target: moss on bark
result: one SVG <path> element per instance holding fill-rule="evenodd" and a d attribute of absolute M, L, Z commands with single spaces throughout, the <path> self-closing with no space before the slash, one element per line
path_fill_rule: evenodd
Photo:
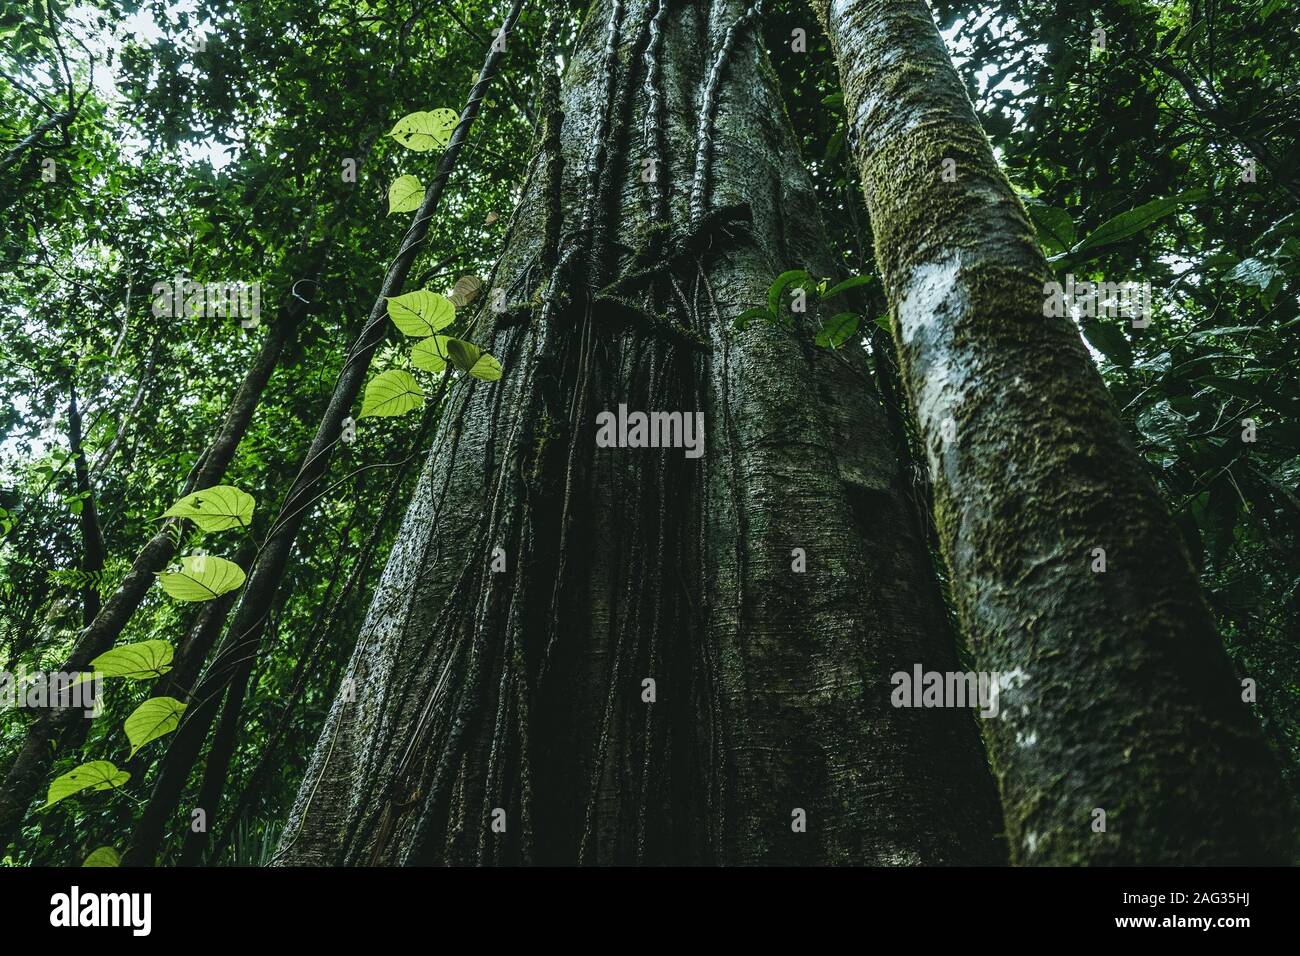
<path fill-rule="evenodd" d="M 1028 863 L 1259 863 L 1286 859 L 1289 815 L 1276 768 L 1240 692 L 1176 530 L 1131 447 L 1076 330 L 1066 319 L 1043 318 L 1043 283 L 1050 275 L 1021 205 L 995 160 L 927 9 L 920 0 L 813 0 L 835 51 L 894 325 L 901 365 L 929 456 L 939 533 L 963 627 L 982 668 L 1003 673 L 1002 718 L 982 724 L 1001 790 L 1013 860 Z M 1106 573 L 1091 571 L 1091 551 L 1106 549 Z M 1094 828 L 1096 808 L 1106 811 L 1106 831 Z M 951 158 L 956 176 L 942 175 Z"/>

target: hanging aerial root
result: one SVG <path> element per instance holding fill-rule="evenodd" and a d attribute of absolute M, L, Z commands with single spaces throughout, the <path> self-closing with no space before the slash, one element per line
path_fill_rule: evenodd
<path fill-rule="evenodd" d="M 643 136 L 644 150 L 655 176 L 648 185 L 650 219 L 657 223 L 667 223 L 668 217 L 666 181 L 667 177 L 663 146 L 663 98 L 660 86 L 660 55 L 663 40 L 662 23 L 667 11 L 668 0 L 654 0 L 653 13 L 649 19 L 647 44 L 644 56 L 646 75 L 644 86 L 647 99 L 647 105 Z"/>
<path fill-rule="evenodd" d="M 634 254 L 631 261 L 620 276 L 600 290 L 600 295 L 622 295 L 649 287 L 666 274 L 693 272 L 698 257 L 704 256 L 706 263 L 711 256 L 721 255 L 752 240 L 753 209 L 746 203 L 724 205 L 708 212 L 697 222 L 681 232 L 668 232 L 667 227 L 658 225 L 647 230 L 644 243 Z M 659 237 L 668 235 L 666 241 Z"/>
<path fill-rule="evenodd" d="M 690 218 L 692 223 L 699 222 L 705 215 L 710 184 L 709 169 L 711 161 L 715 119 L 721 87 L 722 76 L 739 32 L 756 20 L 762 14 L 762 0 L 755 0 L 754 4 L 732 23 L 728 29 L 716 55 L 703 94 L 697 136 L 696 163 L 690 198 Z"/>
<path fill-rule="evenodd" d="M 708 351 L 713 347 L 706 335 L 673 322 L 667 315 L 649 312 L 633 301 L 619 296 L 602 294 L 593 297 L 592 304 L 599 327 L 602 331 L 616 333 L 631 327 L 646 336 L 658 338 L 685 348 Z"/>

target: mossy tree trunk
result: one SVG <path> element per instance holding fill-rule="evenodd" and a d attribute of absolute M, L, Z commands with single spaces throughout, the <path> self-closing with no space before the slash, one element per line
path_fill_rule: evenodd
<path fill-rule="evenodd" d="M 477 339 L 504 363 L 499 383 L 458 381 L 276 854 L 280 864 L 487 862 L 945 863 L 995 860 L 996 804 L 970 711 L 893 709 L 889 701 L 893 671 L 956 666 L 944 609 L 907 504 L 884 413 L 854 353 L 847 362 L 769 324 L 733 332 L 733 317 L 764 300 L 773 277 L 794 266 L 827 276 L 832 269 L 812 188 L 766 61 L 741 3 L 594 2 L 562 82 L 549 78 L 541 142 L 489 290 L 504 290 L 505 312 L 480 314 Z M 630 410 L 704 412 L 705 455 L 688 459 L 681 449 L 596 448 L 596 415 L 624 403 Z M 805 550 L 807 571 L 794 571 L 793 549 Z"/>
<path fill-rule="evenodd" d="M 982 668 L 1007 675 L 1000 720 L 985 722 L 986 737 L 1000 785 L 1013 860 L 1028 863 L 1224 863 L 1280 860 L 1284 798 L 1276 769 L 1241 694 L 1179 537 L 1126 435 L 1072 322 L 1042 315 L 1048 268 L 1018 200 L 997 164 L 925 4 L 918 0 L 813 0 L 836 55 L 906 384 L 927 449 L 940 537 L 963 627 Z M 1105 551 L 1105 572 L 1093 571 L 1096 547 Z M 1105 811 L 1105 832 L 1098 832 L 1096 809 Z M 943 177 L 946 160 L 955 161 L 955 177 Z"/>

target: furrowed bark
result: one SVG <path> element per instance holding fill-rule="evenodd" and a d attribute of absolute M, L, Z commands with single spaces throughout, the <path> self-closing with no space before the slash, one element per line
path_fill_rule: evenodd
<path fill-rule="evenodd" d="M 387 299 L 401 293 L 409 270 L 423 244 L 446 185 L 488 89 L 505 54 L 505 40 L 519 16 L 523 0 L 516 0 L 501 26 L 500 43 L 493 43 L 413 222 L 387 272 L 364 327 L 345 360 L 314 439 L 272 525 L 272 530 L 242 591 L 238 605 L 211 667 L 196 690 L 196 701 L 173 736 L 152 793 L 137 825 L 125 861 L 133 865 L 153 865 L 167 826 L 223 697 L 233 700 L 231 720 L 237 719 L 268 614 L 274 601 L 299 529 L 310 513 L 320 480 L 325 476 L 345 418 L 358 397 L 373 356 L 388 330 Z M 215 754 L 214 773 L 221 778 L 231 751 L 226 748 Z M 202 846 L 191 847 L 189 853 L 201 852 Z"/>
<path fill-rule="evenodd" d="M 219 483 L 248 427 L 269 378 L 309 302 L 295 297 L 285 306 L 278 321 L 272 325 L 232 401 L 218 433 L 194 465 L 181 491 L 184 495 Z M 112 648 L 155 580 L 176 552 L 183 522 L 169 518 L 138 553 L 125 577 L 82 633 L 61 670 L 65 672 L 86 671 L 92 659 Z M 0 848 L 8 846 L 27 808 L 45 780 L 57 741 L 80 718 L 82 711 L 75 709 L 52 709 L 32 723 L 0 790 Z"/>
<path fill-rule="evenodd" d="M 1002 794 L 1012 858 L 1030 864 L 1208 864 L 1279 862 L 1285 858 L 1284 799 L 1278 772 L 1237 685 L 1179 536 L 1129 441 L 1074 326 L 1064 318 L 1044 318 L 1044 282 L 1052 277 L 1019 202 L 999 167 L 926 6 L 918 0 L 813 0 L 836 55 L 906 384 L 924 441 L 934 486 L 936 521 L 961 620 L 981 667 L 1002 675 L 1001 718 L 982 724 Z M 1093 548 L 1105 548 L 1106 572 L 1093 572 Z M 955 182 L 942 179 L 946 158 L 956 160 Z M 1094 830 L 1097 808 L 1106 812 L 1104 833 Z"/>
<path fill-rule="evenodd" d="M 832 270 L 813 191 L 763 53 L 743 19 L 747 5 L 596 1 L 583 22 L 558 100 L 544 117 L 547 145 L 536 159 L 499 268 L 498 286 L 518 291 L 487 344 L 507 370 L 500 382 L 456 387 L 356 645 L 345 692 L 336 697 L 276 855 L 278 864 L 579 863 L 936 863 L 993 861 L 994 800 L 968 712 L 892 709 L 889 675 L 918 661 L 945 669 L 954 651 L 926 554 L 909 516 L 883 412 L 865 378 L 769 324 L 734 333 L 734 316 L 762 301 L 774 276 L 793 266 Z M 596 414 L 625 402 L 631 410 L 701 410 L 707 435 L 704 457 L 688 460 L 680 448 L 595 448 Z M 701 113 L 712 109 L 703 177 L 696 177 Z M 794 547 L 807 550 L 807 573 L 791 569 Z M 656 159 L 657 181 L 644 182 L 645 158 Z M 807 832 L 791 827 L 794 810 L 807 812 Z M 495 548 L 506 556 L 506 570 L 491 571 Z M 656 680 L 657 700 L 644 699 L 645 678 Z"/>

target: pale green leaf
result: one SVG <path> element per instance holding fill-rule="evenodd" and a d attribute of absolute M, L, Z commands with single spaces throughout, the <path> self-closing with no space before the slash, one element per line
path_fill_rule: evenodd
<path fill-rule="evenodd" d="M 459 120 L 458 114 L 454 110 L 446 108 L 440 108 L 432 111 L 418 111 L 409 114 L 398 121 L 388 135 L 407 148 L 419 152 L 446 147 Z"/>
<path fill-rule="evenodd" d="M 44 810 L 66 798 L 87 789 L 97 791 L 120 787 L 130 779 L 130 772 L 120 770 L 110 761 L 100 760 L 86 763 L 54 779 L 48 789 L 46 803 L 39 809 Z"/>
<path fill-rule="evenodd" d="M 117 647 L 98 656 L 90 664 L 93 671 L 104 677 L 121 677 L 134 680 L 148 679 L 160 676 L 171 670 L 174 653 L 174 646 L 166 640 L 147 640 Z"/>
<path fill-rule="evenodd" d="M 160 584 L 167 594 L 179 600 L 193 602 L 210 600 L 239 587 L 244 583 L 245 573 L 236 563 L 223 558 L 207 555 L 189 555 L 180 559 L 179 570 L 165 572 L 159 575 Z"/>
<path fill-rule="evenodd" d="M 502 367 L 492 355 L 484 353 L 480 357 L 469 370 L 469 374 L 476 378 L 487 381 L 495 381 L 500 379 L 502 374 Z"/>
<path fill-rule="evenodd" d="M 218 485 L 186 495 L 164 512 L 163 517 L 180 517 L 189 519 L 203 531 L 210 532 L 249 526 L 255 506 L 254 498 L 236 487 L 227 485 Z"/>
<path fill-rule="evenodd" d="M 387 298 L 387 312 L 396 327 L 406 336 L 421 337 L 429 336 L 451 324 L 455 318 L 455 307 L 448 298 L 425 289 Z"/>
<path fill-rule="evenodd" d="M 374 377 L 367 385 L 358 419 L 370 417 L 392 417 L 401 415 L 421 405 L 423 401 L 423 393 L 417 381 L 409 372 L 398 369 L 384 372 Z"/>
<path fill-rule="evenodd" d="M 416 177 L 409 175 L 404 175 L 395 180 L 390 187 L 388 197 L 390 215 L 397 212 L 408 212 L 417 210 L 423 201 L 424 187 Z"/>
<path fill-rule="evenodd" d="M 186 709 L 186 704 L 172 697 L 154 697 L 143 702 L 124 722 L 124 729 L 132 747 L 130 754 L 131 758 L 146 744 L 175 730 L 179 725 L 181 717 Z"/>
<path fill-rule="evenodd" d="M 85 867 L 118 867 L 120 863 L 120 856 L 114 848 L 109 846 L 101 846 L 90 853 L 81 866 Z"/>
<path fill-rule="evenodd" d="M 414 366 L 423 370 L 436 373 L 444 371 L 448 360 L 447 345 L 449 337 L 445 336 L 431 336 L 418 342 L 413 346 L 411 354 L 411 361 Z"/>

